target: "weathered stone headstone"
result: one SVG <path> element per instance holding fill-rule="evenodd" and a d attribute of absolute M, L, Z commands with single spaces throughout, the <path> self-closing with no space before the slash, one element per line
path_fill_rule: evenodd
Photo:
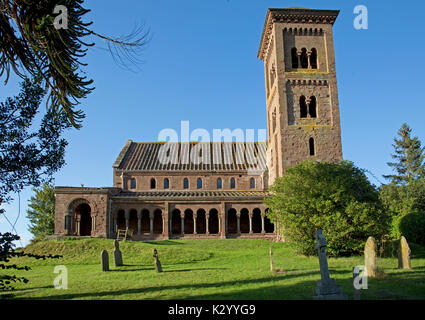
<path fill-rule="evenodd" d="M 364 252 L 365 262 L 365 268 L 367 277 L 376 277 L 377 275 L 377 246 L 376 241 L 373 237 L 369 237 L 366 243 Z"/>
<path fill-rule="evenodd" d="M 122 254 L 119 248 L 119 242 L 120 241 L 116 240 L 114 242 L 115 249 L 114 252 L 114 256 L 115 266 L 121 266 L 123 265 Z"/>
<path fill-rule="evenodd" d="M 330 278 L 327 260 L 326 254 L 326 250 L 327 242 L 322 233 L 322 230 L 318 230 L 316 233 L 316 242 L 315 247 L 318 251 L 320 268 L 321 276 L 321 280 L 317 281 L 317 286 L 313 289 L 314 294 L 313 299 L 338 299 L 340 300 L 347 299 L 347 295 L 342 292 L 340 286 L 336 284 L 335 280 L 332 278 Z"/>
<path fill-rule="evenodd" d="M 271 247 L 270 249 L 270 271 L 273 272 L 274 270 L 274 264 L 273 255 L 273 251 Z"/>
<path fill-rule="evenodd" d="M 102 271 L 109 271 L 109 259 L 108 252 L 105 250 L 104 249 L 101 253 L 101 265 Z"/>
<path fill-rule="evenodd" d="M 156 249 L 155 248 L 153 252 L 154 262 L 156 272 L 162 272 L 162 268 L 161 264 L 159 260 L 158 253 Z"/>
<path fill-rule="evenodd" d="M 410 255 L 411 251 L 406 239 L 403 235 L 400 240 L 400 242 L 398 252 L 398 268 L 401 269 L 411 269 Z"/>

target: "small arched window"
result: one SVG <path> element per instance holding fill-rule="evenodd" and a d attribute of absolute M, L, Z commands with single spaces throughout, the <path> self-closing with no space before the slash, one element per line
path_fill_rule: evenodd
<path fill-rule="evenodd" d="M 252 178 L 250 180 L 250 187 L 251 189 L 255 189 L 255 180 L 256 179 Z"/>
<path fill-rule="evenodd" d="M 184 189 L 188 189 L 189 187 L 189 182 L 188 178 L 184 178 L 183 183 L 183 187 Z"/>
<path fill-rule="evenodd" d="M 170 179 L 166 178 L 164 180 L 164 189 L 169 189 L 169 180 Z"/>
<path fill-rule="evenodd" d="M 150 181 L 150 187 L 151 189 L 155 189 L 156 187 L 156 181 L 153 177 Z"/>
<path fill-rule="evenodd" d="M 315 95 L 310 97 L 309 110 L 309 114 L 311 118 L 316 118 L 317 116 L 317 103 Z"/>
<path fill-rule="evenodd" d="M 230 187 L 231 189 L 235 189 L 235 178 L 231 178 L 230 181 Z"/>
<path fill-rule="evenodd" d="M 315 154 L 315 145 L 314 140 L 315 139 L 311 138 L 309 140 L 309 146 L 310 156 L 314 156 Z"/>
<path fill-rule="evenodd" d="M 310 64 L 312 69 L 318 69 L 318 59 L 317 50 L 314 48 L 311 49 Z"/>
<path fill-rule="evenodd" d="M 197 189 L 202 189 L 202 180 L 203 179 L 199 178 L 197 180 Z"/>
<path fill-rule="evenodd" d="M 133 177 L 130 181 L 130 189 L 136 189 L 136 179 L 134 178 Z"/>
<path fill-rule="evenodd" d="M 222 180 L 223 179 L 219 178 L 217 180 L 217 189 L 222 189 Z"/>
<path fill-rule="evenodd" d="M 293 69 L 297 69 L 299 67 L 298 64 L 298 59 L 297 48 L 292 48 L 291 51 L 292 67 Z"/>
<path fill-rule="evenodd" d="M 306 48 L 302 48 L 301 53 L 301 68 L 308 68 L 308 59 L 307 50 Z"/>
<path fill-rule="evenodd" d="M 301 96 L 300 99 L 299 104 L 300 102 L 300 118 L 306 118 L 308 113 L 308 109 L 306 101 L 306 97 L 305 96 Z"/>

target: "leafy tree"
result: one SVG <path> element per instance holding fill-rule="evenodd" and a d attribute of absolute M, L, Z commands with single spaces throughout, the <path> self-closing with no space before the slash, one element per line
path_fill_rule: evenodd
<path fill-rule="evenodd" d="M 16 235 L 9 233 L 0 234 L 0 268 L 3 270 L 15 269 L 16 270 L 31 270 L 31 268 L 27 266 L 19 266 L 15 264 L 9 264 L 10 260 L 15 257 L 29 257 L 37 259 L 42 259 L 44 260 L 48 258 L 55 259 L 62 257 L 58 255 L 39 255 L 27 253 L 23 251 L 15 252 L 15 246 L 12 242 L 20 239 L 20 237 Z M 14 287 L 12 283 L 21 282 L 26 283 L 29 281 L 24 277 L 18 277 L 15 275 L 0 275 L 0 291 L 14 290 Z"/>
<path fill-rule="evenodd" d="M 29 231 L 37 238 L 43 237 L 54 233 L 54 224 L 55 202 L 55 196 L 54 187 L 49 184 L 44 184 L 39 188 L 33 188 L 35 195 L 30 198 L 28 206 L 29 208 L 27 211 L 27 217 L 30 222 Z"/>
<path fill-rule="evenodd" d="M 44 95 L 43 90 L 37 82 L 26 79 L 21 84 L 21 91 L 17 97 L 7 98 L 5 102 L 0 102 L 0 203 L 8 203 L 11 199 L 11 193 L 20 192 L 25 186 L 38 186 L 51 180 L 52 174 L 59 170 L 64 164 L 64 155 L 67 142 L 61 136 L 64 130 L 69 127 L 64 115 L 56 114 L 50 109 L 41 117 L 40 126 L 37 130 L 36 119 L 39 106 Z M 5 211 L 1 208 L 0 214 Z"/>
<path fill-rule="evenodd" d="M 278 223 L 284 239 L 293 242 L 301 254 L 310 255 L 316 254 L 314 247 L 315 231 L 321 228 L 328 242 L 328 251 L 330 255 L 348 255 L 361 252 L 364 244 L 369 236 L 380 238 L 387 233 L 389 224 L 389 217 L 383 209 L 377 190 L 368 180 L 363 170 L 356 167 L 352 162 L 344 161 L 336 164 L 321 162 L 305 161 L 295 166 L 287 169 L 284 175 L 276 180 L 271 188 L 272 195 L 265 199 L 265 203 L 270 209 L 268 216 L 273 222 Z"/>
<path fill-rule="evenodd" d="M 93 80 L 87 79 L 81 67 L 86 66 L 82 60 L 89 48 L 95 45 L 89 36 L 94 36 L 100 39 L 106 40 L 111 53 L 117 62 L 123 64 L 126 60 L 137 64 L 139 49 L 143 48 L 148 40 L 149 32 L 144 32 L 142 27 L 124 37 L 113 38 L 99 34 L 90 28 L 92 22 L 84 22 L 83 19 L 90 10 L 83 8 L 83 0 L 0 0 L 0 76 L 5 75 L 7 83 L 11 69 L 19 76 L 24 77 L 28 73 L 34 77 L 39 75 L 43 86 L 48 93 L 47 102 L 53 111 L 65 114 L 67 120 L 74 127 L 79 128 L 84 115 L 82 111 L 75 108 L 93 89 Z M 66 7 L 67 28 L 55 26 L 55 20 L 59 15 L 54 13 L 58 4 Z M 58 11 L 62 14 L 66 13 Z"/>
<path fill-rule="evenodd" d="M 397 161 L 386 163 L 395 170 L 397 174 L 383 176 L 386 178 L 391 180 L 391 182 L 397 185 L 406 184 L 414 180 L 423 179 L 425 176 L 425 170 L 424 161 L 425 155 L 420 140 L 416 137 L 411 137 L 411 129 L 405 122 L 398 132 L 399 139 L 395 138 L 393 146 L 396 152 L 391 157 Z"/>

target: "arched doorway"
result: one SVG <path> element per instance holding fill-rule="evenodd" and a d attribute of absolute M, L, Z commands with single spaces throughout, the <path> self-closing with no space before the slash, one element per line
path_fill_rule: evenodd
<path fill-rule="evenodd" d="M 261 211 L 259 208 L 255 208 L 253 211 L 252 225 L 253 233 L 261 233 L 262 229 L 262 222 Z"/>
<path fill-rule="evenodd" d="M 206 234 L 206 213 L 204 209 L 198 209 L 197 212 L 196 228 L 197 234 Z"/>
<path fill-rule="evenodd" d="M 83 236 L 91 236 L 92 226 L 91 210 L 90 206 L 86 203 L 80 203 L 75 209 L 75 214 L 77 218 L 77 223 L 78 221 L 79 225 L 77 228 L 77 231 L 78 235 Z"/>
<path fill-rule="evenodd" d="M 227 218 L 227 230 L 228 234 L 236 234 L 237 232 L 237 217 L 236 210 L 233 208 L 232 208 L 228 211 Z"/>
<path fill-rule="evenodd" d="M 180 210 L 176 209 L 174 209 L 172 213 L 172 217 L 171 230 L 172 234 L 179 235 L 181 234 L 181 218 L 180 214 L 181 214 Z"/>
<path fill-rule="evenodd" d="M 184 234 L 193 234 L 194 232 L 194 226 L 193 211 L 190 209 L 186 209 L 184 213 Z"/>
<path fill-rule="evenodd" d="M 240 221 L 240 232 L 243 233 L 249 233 L 249 213 L 248 209 L 245 208 L 241 210 Z"/>
<path fill-rule="evenodd" d="M 218 234 L 219 232 L 219 224 L 218 211 L 215 209 L 211 209 L 209 212 L 209 218 L 208 222 L 209 232 L 211 234 Z"/>
<path fill-rule="evenodd" d="M 153 227 L 153 233 L 156 234 L 161 234 L 163 231 L 162 210 L 158 209 L 157 208 L 154 212 Z"/>

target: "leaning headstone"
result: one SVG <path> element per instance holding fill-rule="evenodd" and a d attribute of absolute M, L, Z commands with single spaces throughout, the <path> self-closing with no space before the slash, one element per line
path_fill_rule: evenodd
<path fill-rule="evenodd" d="M 108 252 L 105 250 L 104 249 L 101 253 L 101 263 L 102 271 L 109 271 L 109 259 Z"/>
<path fill-rule="evenodd" d="M 122 254 L 119 248 L 119 242 L 120 241 L 116 240 L 114 242 L 115 249 L 114 252 L 114 256 L 115 266 L 121 266 L 123 265 Z"/>
<path fill-rule="evenodd" d="M 273 251 L 271 247 L 270 249 L 270 271 L 273 272 L 274 272 L 274 264 L 273 255 Z"/>
<path fill-rule="evenodd" d="M 364 252 L 365 262 L 365 268 L 367 277 L 376 277 L 377 275 L 377 246 L 376 241 L 373 237 L 369 237 L 366 243 Z"/>
<path fill-rule="evenodd" d="M 410 255 L 411 251 L 406 239 L 403 235 L 400 240 L 400 242 L 398 252 L 398 268 L 401 269 L 411 269 Z"/>
<path fill-rule="evenodd" d="M 321 280 L 318 281 L 316 286 L 313 291 L 314 295 L 313 296 L 314 299 L 339 300 L 347 299 L 347 295 L 343 293 L 340 286 L 336 284 L 335 280 L 332 278 L 330 278 L 326 254 L 326 250 L 327 242 L 322 233 L 322 230 L 317 230 L 316 233 L 316 242 L 315 247 L 318 251 L 319 261 L 321 276 Z"/>
<path fill-rule="evenodd" d="M 162 272 L 162 268 L 161 264 L 159 260 L 158 253 L 156 249 L 155 248 L 153 252 L 154 262 L 156 272 Z"/>

